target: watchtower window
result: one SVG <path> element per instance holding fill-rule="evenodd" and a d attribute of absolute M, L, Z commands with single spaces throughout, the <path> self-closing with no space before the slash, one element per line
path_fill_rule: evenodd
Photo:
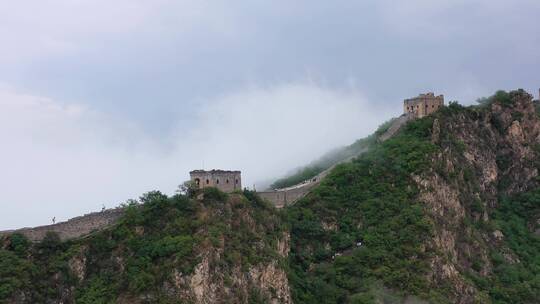
<path fill-rule="evenodd" d="M 219 184 L 219 179 L 217 179 L 216 182 L 216 184 Z"/>
<path fill-rule="evenodd" d="M 209 184 L 209 180 L 207 178 L 206 183 L 207 184 Z"/>
<path fill-rule="evenodd" d="M 235 183 L 238 184 L 238 179 L 237 180 L 236 178 Z"/>
<path fill-rule="evenodd" d="M 229 180 L 227 178 L 226 180 L 226 184 L 229 184 Z"/>
<path fill-rule="evenodd" d="M 201 179 L 197 178 L 195 180 L 196 185 L 199 186 L 200 184 L 200 180 Z"/>

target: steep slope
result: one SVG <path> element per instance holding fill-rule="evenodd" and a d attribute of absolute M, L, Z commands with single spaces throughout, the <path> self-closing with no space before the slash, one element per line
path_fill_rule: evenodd
<path fill-rule="evenodd" d="M 410 122 L 397 136 L 377 145 L 351 163 L 339 165 L 312 193 L 287 210 L 291 226 L 291 279 L 295 303 L 379 303 L 384 299 L 398 303 L 413 295 L 432 303 L 535 303 L 540 297 L 540 246 L 537 231 L 540 206 L 537 188 L 540 123 L 530 95 L 521 90 L 509 93 L 499 92 L 481 106 L 464 108 L 454 103 L 432 116 Z M 515 198 L 518 192 L 533 191 Z"/>
<path fill-rule="evenodd" d="M 0 252 L 0 302 L 5 303 L 291 303 L 287 278 L 282 266 L 288 253 L 288 235 L 279 214 L 270 206 L 249 192 L 227 195 L 211 188 L 204 191 L 204 200 L 190 199 L 180 194 L 169 198 L 158 192 L 151 192 L 141 198 L 141 205 L 132 201 L 121 221 L 113 227 L 84 239 L 61 243 L 56 235 L 50 234 L 40 243 L 33 245 L 17 234 L 4 238 Z"/>
<path fill-rule="evenodd" d="M 293 186 L 303 182 L 312 178 L 335 165 L 360 154 L 367 150 L 367 148 L 375 143 L 390 127 L 394 122 L 404 118 L 395 118 L 384 123 L 371 135 L 361 139 L 348 146 L 335 149 L 327 153 L 318 159 L 305 166 L 298 168 L 292 173 L 273 182 L 270 188 L 273 189 L 279 189 Z"/>
<path fill-rule="evenodd" d="M 419 199 L 425 203 L 430 216 L 436 223 L 433 238 L 429 245 L 432 250 L 442 253 L 431 261 L 433 271 L 431 280 L 438 285 L 448 281 L 453 286 L 452 297 L 468 303 L 474 298 L 485 298 L 489 295 L 495 301 L 532 303 L 540 299 L 540 280 L 520 280 L 526 287 L 507 281 L 511 275 L 505 268 L 531 266 L 526 261 L 516 264 L 522 254 L 512 246 L 513 231 L 509 231 L 503 218 L 518 210 L 519 202 L 515 208 L 508 208 L 509 201 L 513 201 L 516 194 L 537 189 L 538 179 L 540 132 L 540 123 L 530 96 L 522 90 L 509 93 L 500 92 L 481 108 L 459 108 L 456 104 L 433 121 L 432 141 L 440 147 L 438 153 L 430 160 L 432 169 L 412 177 L 420 190 Z M 538 197 L 530 197 L 529 213 L 538 213 Z M 540 253 L 537 249 L 537 269 Z"/>

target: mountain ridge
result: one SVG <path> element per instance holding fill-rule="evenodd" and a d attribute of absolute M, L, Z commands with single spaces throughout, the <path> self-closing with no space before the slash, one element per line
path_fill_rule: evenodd
<path fill-rule="evenodd" d="M 509 92 L 500 91 L 477 106 L 464 107 L 454 102 L 429 116 L 410 121 L 389 140 L 370 142 L 368 151 L 350 162 L 339 164 L 309 193 L 293 205 L 279 211 L 250 191 L 227 194 L 211 188 L 168 197 L 158 192 L 151 192 L 142 196 L 139 203 L 131 202 L 118 223 L 85 238 L 61 242 L 56 234 L 48 234 L 42 242 L 33 244 L 18 233 L 0 237 L 0 302 L 12 303 L 369 303 L 534 303 L 540 296 L 540 193 L 538 173 L 540 166 L 540 120 L 531 95 L 522 90 Z"/>

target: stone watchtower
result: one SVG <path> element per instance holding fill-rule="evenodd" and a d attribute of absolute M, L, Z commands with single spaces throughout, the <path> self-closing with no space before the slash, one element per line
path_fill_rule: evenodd
<path fill-rule="evenodd" d="M 231 192 L 242 189 L 241 182 L 241 171 L 210 170 L 210 171 L 203 170 L 194 170 L 190 172 L 190 179 L 196 184 L 199 189 L 202 189 L 208 187 L 214 187 L 224 192 Z"/>
<path fill-rule="evenodd" d="M 444 105 L 444 96 L 442 95 L 436 96 L 431 92 L 425 94 L 421 94 L 416 97 L 404 100 L 404 114 L 408 114 L 413 116 L 416 118 L 420 118 L 430 114 L 434 112 Z"/>

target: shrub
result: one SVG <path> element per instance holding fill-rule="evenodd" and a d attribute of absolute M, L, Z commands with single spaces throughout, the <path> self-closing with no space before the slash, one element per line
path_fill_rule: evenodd
<path fill-rule="evenodd" d="M 81 304 L 103 304 L 114 303 L 115 296 L 109 285 L 105 281 L 98 277 L 96 277 L 89 282 L 85 287 L 78 290 L 76 294 L 76 303 Z"/>
<path fill-rule="evenodd" d="M 41 254 L 45 256 L 49 256 L 51 255 L 62 247 L 62 244 L 59 236 L 56 232 L 48 231 L 42 241 L 39 243 L 37 247 Z"/>
<path fill-rule="evenodd" d="M 9 244 L 9 249 L 13 251 L 20 257 L 24 257 L 31 244 L 29 240 L 23 235 L 19 233 L 14 233 L 10 235 L 9 240 L 10 246 Z"/>
<path fill-rule="evenodd" d="M 9 298 L 14 292 L 19 291 L 30 285 L 30 277 L 31 267 L 29 263 L 18 256 L 13 252 L 0 249 L 0 302 Z"/>
<path fill-rule="evenodd" d="M 177 258 L 182 258 L 188 255 L 192 252 L 194 241 L 192 237 L 188 236 L 181 235 L 179 236 L 165 236 L 164 238 L 154 242 L 152 245 L 151 254 L 152 257 L 165 257 L 173 255 Z"/>
<path fill-rule="evenodd" d="M 540 238 L 530 231 L 529 225 L 536 220 L 535 216 L 540 215 L 540 188 L 529 192 L 501 199 L 499 206 L 493 215 L 493 219 L 504 235 L 505 244 L 519 257 L 520 263 L 509 263 L 500 252 L 494 251 L 490 254 L 494 267 L 494 277 L 486 288 L 495 303 L 534 303 L 540 296 L 540 252 Z"/>
<path fill-rule="evenodd" d="M 218 202 L 222 202 L 226 201 L 227 197 L 227 194 L 214 187 L 203 188 L 204 200 L 206 202 L 213 202 L 211 201 Z"/>

